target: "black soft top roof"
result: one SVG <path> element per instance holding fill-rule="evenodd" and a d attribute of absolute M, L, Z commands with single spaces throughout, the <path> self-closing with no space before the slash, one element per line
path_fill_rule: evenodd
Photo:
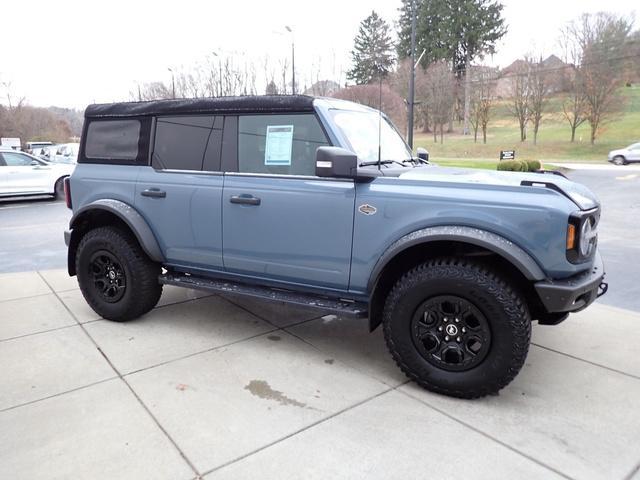
<path fill-rule="evenodd" d="M 121 117 L 142 116 L 166 114 L 184 114 L 207 113 L 214 114 L 225 113 L 260 112 L 290 112 L 313 111 L 313 97 L 302 95 L 262 95 L 258 96 L 246 96 L 161 100 L 138 102 L 127 102 L 104 104 L 93 104 L 88 106 L 85 111 L 85 118 Z"/>

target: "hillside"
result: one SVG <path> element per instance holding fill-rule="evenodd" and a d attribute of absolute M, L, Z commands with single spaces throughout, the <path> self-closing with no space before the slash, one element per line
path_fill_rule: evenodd
<path fill-rule="evenodd" d="M 577 130 L 575 144 L 570 142 L 570 128 L 562 114 L 562 99 L 558 97 L 550 99 L 547 113 L 543 119 L 538 136 L 537 146 L 533 144 L 531 127 L 529 130 L 529 139 L 521 144 L 516 119 L 509 115 L 507 100 L 497 102 L 488 130 L 487 145 L 482 144 L 480 131 L 478 143 L 474 143 L 472 135 L 466 136 L 456 133 L 445 135 L 444 144 L 434 143 L 432 134 L 416 133 L 415 146 L 426 147 L 434 161 L 442 159 L 444 163 L 451 164 L 453 160 L 498 160 L 500 150 L 516 150 L 517 159 L 549 161 L 557 160 L 568 161 L 606 161 L 608 151 L 640 141 L 640 84 L 621 89 L 625 104 L 623 112 L 604 126 L 593 147 L 589 142 L 589 126 L 585 123 Z M 455 125 L 457 131 L 459 126 Z"/>

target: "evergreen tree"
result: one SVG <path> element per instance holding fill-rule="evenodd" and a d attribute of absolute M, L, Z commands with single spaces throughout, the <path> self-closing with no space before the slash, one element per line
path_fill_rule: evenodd
<path fill-rule="evenodd" d="M 357 84 L 367 84 L 381 77 L 386 77 L 390 72 L 394 62 L 393 51 L 393 45 L 390 33 L 390 28 L 387 22 L 378 16 L 376 12 L 372 11 L 371 15 L 361 22 L 358 35 L 354 38 L 354 48 L 351 52 L 353 67 L 346 75 Z"/>
<path fill-rule="evenodd" d="M 423 50 L 427 51 L 420 62 L 424 68 L 436 61 L 443 60 L 450 62 L 457 77 L 462 78 L 467 65 L 479 56 L 495 53 L 495 43 L 506 34 L 507 30 L 502 13 L 503 5 L 493 0 L 403 0 L 400 10 L 398 53 L 400 59 L 410 56 L 410 49 L 412 6 L 414 2 L 417 13 L 416 38 L 416 51 L 418 56 Z"/>

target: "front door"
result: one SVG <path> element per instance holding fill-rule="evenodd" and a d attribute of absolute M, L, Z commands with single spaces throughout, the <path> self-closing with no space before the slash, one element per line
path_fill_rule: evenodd
<path fill-rule="evenodd" d="M 222 203 L 223 221 L 224 267 L 229 272 L 285 282 L 347 290 L 349 281 L 355 190 L 353 181 L 315 177 L 315 149 L 329 143 L 314 114 L 295 115 L 269 115 L 239 116 L 238 121 L 238 173 L 226 173 Z"/>

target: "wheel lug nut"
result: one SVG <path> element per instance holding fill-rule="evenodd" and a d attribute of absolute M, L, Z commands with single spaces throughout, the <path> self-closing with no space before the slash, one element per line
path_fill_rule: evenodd
<path fill-rule="evenodd" d="M 446 336 L 445 337 L 445 341 L 449 341 L 450 337 L 448 335 Z"/>
<path fill-rule="evenodd" d="M 463 327 L 462 330 L 463 333 L 466 333 L 466 328 Z"/>
<path fill-rule="evenodd" d="M 459 344 L 461 341 L 461 337 L 457 337 L 456 340 Z"/>
<path fill-rule="evenodd" d="M 438 329 L 439 331 L 443 331 L 443 327 L 441 325 Z"/>
<path fill-rule="evenodd" d="M 455 318 L 455 322 L 458 323 L 460 322 L 460 319 L 459 318 Z"/>
<path fill-rule="evenodd" d="M 443 320 L 444 322 L 448 322 L 448 318 L 445 317 Z"/>

